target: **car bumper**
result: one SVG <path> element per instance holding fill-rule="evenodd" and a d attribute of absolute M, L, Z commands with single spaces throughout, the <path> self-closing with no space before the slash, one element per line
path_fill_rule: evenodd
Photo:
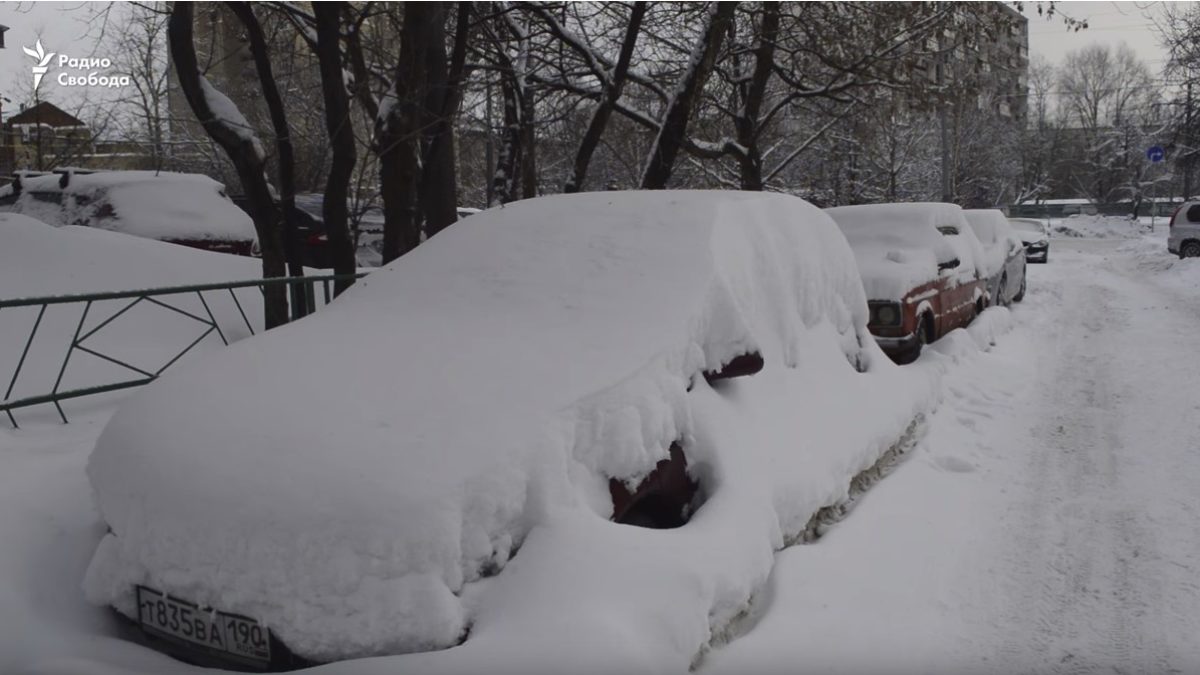
<path fill-rule="evenodd" d="M 1048 247 L 1038 249 L 1026 248 L 1026 262 L 1046 262 L 1048 258 Z"/>
<path fill-rule="evenodd" d="M 910 356 L 919 349 L 919 342 L 916 333 L 901 337 L 889 337 L 873 336 L 877 343 L 886 354 L 892 357 L 903 356 Z"/>
<path fill-rule="evenodd" d="M 1179 246 L 1172 243 L 1172 242 L 1168 241 L 1168 253 L 1179 255 L 1180 251 Z"/>

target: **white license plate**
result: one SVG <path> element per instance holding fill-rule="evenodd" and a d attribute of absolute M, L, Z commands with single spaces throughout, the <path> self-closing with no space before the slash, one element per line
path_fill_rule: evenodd
<path fill-rule="evenodd" d="M 206 648 L 210 651 L 249 661 L 259 666 L 270 662 L 270 643 L 268 629 L 257 621 L 242 616 L 208 608 L 201 608 L 197 605 L 142 586 L 137 586 L 138 620 L 143 628 L 175 639 Z"/>

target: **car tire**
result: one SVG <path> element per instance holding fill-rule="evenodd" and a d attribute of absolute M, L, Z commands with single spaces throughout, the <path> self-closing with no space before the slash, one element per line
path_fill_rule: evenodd
<path fill-rule="evenodd" d="M 998 287 L 996 298 L 993 304 L 1000 306 L 1006 306 L 1009 304 L 1005 297 L 1007 292 L 1007 273 L 1003 274 Z"/>
<path fill-rule="evenodd" d="M 911 358 L 909 362 L 914 361 L 919 357 L 925 346 L 931 342 L 933 337 L 932 326 L 928 314 L 923 314 L 919 320 L 916 334 L 917 342 Z"/>
<path fill-rule="evenodd" d="M 1196 257 L 1200 257 L 1200 242 L 1194 241 L 1188 241 L 1180 248 L 1180 258 Z"/>
<path fill-rule="evenodd" d="M 1026 289 L 1027 279 L 1023 277 L 1022 282 L 1020 288 L 1018 292 L 1013 298 L 1014 303 L 1022 301 L 1026 293 Z"/>

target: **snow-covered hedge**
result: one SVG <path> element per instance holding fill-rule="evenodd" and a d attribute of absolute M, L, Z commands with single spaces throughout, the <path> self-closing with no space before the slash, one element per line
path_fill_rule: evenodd
<path fill-rule="evenodd" d="M 876 461 L 933 400 L 935 384 L 919 371 L 904 372 L 886 360 L 866 331 L 867 303 L 851 250 L 829 217 L 798 198 L 771 194 L 668 191 L 557 196 L 524 201 L 464 219 L 358 284 L 321 313 L 234 346 L 144 388 L 117 412 L 97 443 L 87 468 L 100 511 L 113 532 L 102 540 L 84 581 L 89 599 L 134 615 L 133 584 L 142 583 L 200 603 L 262 619 L 295 652 L 319 660 L 442 649 L 469 637 L 459 648 L 338 666 L 344 672 L 623 672 L 680 671 L 695 661 L 764 586 L 777 549 L 801 533 L 816 510 L 845 498 L 852 477 Z M 707 500 L 682 529 L 650 530 L 611 523 L 610 477 L 636 484 L 679 442 Z M 764 356 L 763 371 L 712 387 L 699 375 L 750 351 Z"/>

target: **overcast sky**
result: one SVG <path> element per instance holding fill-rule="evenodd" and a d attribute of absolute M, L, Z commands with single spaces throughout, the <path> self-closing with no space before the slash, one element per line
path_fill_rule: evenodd
<path fill-rule="evenodd" d="M 1037 16 L 1035 3 L 1025 3 L 1025 12 L 1029 19 L 1030 53 L 1043 55 L 1053 63 L 1061 63 L 1067 53 L 1093 43 L 1100 43 L 1115 46 L 1121 42 L 1126 42 L 1157 75 L 1165 61 L 1165 53 L 1160 44 L 1158 34 L 1154 27 L 1155 20 L 1161 17 L 1165 3 L 1161 2 L 1058 2 L 1055 7 L 1071 17 L 1088 20 L 1089 28 L 1076 33 L 1067 31 L 1060 18 L 1047 19 Z M 1190 2 L 1174 4 L 1196 4 Z"/>
<path fill-rule="evenodd" d="M 96 43 L 102 24 L 97 15 L 108 3 L 64 2 L 60 3 L 0 2 L 0 23 L 9 27 L 5 40 L 7 49 L 0 50 L 0 95 L 12 99 L 13 103 L 3 102 L 5 115 L 17 108 L 23 94 L 29 94 L 32 62 L 22 51 L 22 46 L 32 46 L 40 34 L 45 50 L 78 57 L 89 56 L 103 57 Z M 1076 18 L 1088 20 L 1089 29 L 1076 33 L 1068 32 L 1058 18 L 1047 20 L 1036 15 L 1037 2 L 1026 2 L 1024 11 L 1029 17 L 1030 54 L 1041 54 L 1053 63 L 1060 63 L 1068 52 L 1093 43 L 1115 45 L 1123 41 L 1129 44 L 1156 74 L 1162 69 L 1164 55 L 1154 28 L 1154 19 L 1162 13 L 1163 2 L 1057 2 L 1059 10 Z M 47 83 L 43 85 L 43 96 L 52 99 L 64 93 L 53 79 L 56 71 L 52 68 Z"/>

